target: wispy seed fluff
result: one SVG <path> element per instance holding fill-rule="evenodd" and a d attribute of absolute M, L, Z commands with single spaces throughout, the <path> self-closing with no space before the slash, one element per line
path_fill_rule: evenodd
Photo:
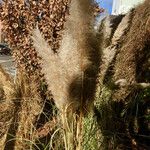
<path fill-rule="evenodd" d="M 93 98 L 95 90 L 96 78 L 98 70 L 99 64 L 99 54 L 96 37 L 93 26 L 94 26 L 94 19 L 91 7 L 94 1 L 90 0 L 72 0 L 70 6 L 70 13 L 65 24 L 65 28 L 63 32 L 63 35 L 60 48 L 59 47 L 58 53 L 54 53 L 51 48 L 45 40 L 38 29 L 34 30 L 32 38 L 33 40 L 34 46 L 39 55 L 42 59 L 42 70 L 45 75 L 47 82 L 52 93 L 56 104 L 59 109 L 63 109 L 66 107 L 70 107 L 75 110 L 81 106 L 86 109 L 90 104 Z"/>

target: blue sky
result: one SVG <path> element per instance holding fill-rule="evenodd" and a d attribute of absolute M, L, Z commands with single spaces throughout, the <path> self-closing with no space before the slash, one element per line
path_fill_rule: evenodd
<path fill-rule="evenodd" d="M 112 8 L 112 4 L 113 0 L 96 0 L 100 5 L 101 7 L 105 9 L 111 14 Z"/>

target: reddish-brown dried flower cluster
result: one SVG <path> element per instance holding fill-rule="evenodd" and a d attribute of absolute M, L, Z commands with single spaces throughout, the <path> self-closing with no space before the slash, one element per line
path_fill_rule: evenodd
<path fill-rule="evenodd" d="M 4 35 L 4 41 L 8 43 L 12 50 L 16 60 L 18 66 L 23 67 L 27 72 L 31 74 L 38 68 L 39 68 L 38 59 L 36 52 L 32 45 L 32 42 L 30 38 L 30 34 L 33 29 L 35 26 L 35 17 L 31 10 L 30 9 L 25 3 L 20 0 L 15 0 L 11 1 L 5 1 L 3 5 L 2 6 L 1 19 L 3 24 L 3 28 L 2 31 Z"/>
<path fill-rule="evenodd" d="M 48 1 L 44 0 L 40 2 L 39 3 L 39 9 L 38 14 L 40 15 L 39 18 L 39 27 L 42 32 L 50 45 L 51 45 L 51 47 L 55 52 L 57 51 L 59 47 L 59 43 L 62 38 L 61 33 L 64 28 L 64 24 L 66 20 L 66 16 L 68 16 L 69 12 L 69 6 L 70 0 L 52 0 Z"/>

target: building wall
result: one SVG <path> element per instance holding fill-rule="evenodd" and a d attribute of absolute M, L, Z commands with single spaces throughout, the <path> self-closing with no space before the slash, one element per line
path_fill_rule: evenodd
<path fill-rule="evenodd" d="M 144 1 L 145 0 L 113 0 L 113 3 L 112 14 L 115 15 L 127 13 L 130 9 L 134 7 L 140 3 Z"/>

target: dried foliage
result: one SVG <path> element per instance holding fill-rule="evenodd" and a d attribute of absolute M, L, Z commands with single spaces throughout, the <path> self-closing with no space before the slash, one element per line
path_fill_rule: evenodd
<path fill-rule="evenodd" d="M 57 50 L 59 46 L 59 42 L 61 39 L 61 31 L 62 31 L 64 27 L 64 23 L 66 19 L 66 15 L 68 14 L 68 6 L 70 2 L 68 0 L 64 1 L 59 0 L 55 1 L 51 0 L 49 1 L 43 0 L 45 1 L 39 1 L 39 2 L 35 0 L 29 1 L 16 0 L 12 1 L 4 1 L 1 7 L 1 19 L 3 23 L 3 32 L 5 36 L 5 42 L 8 42 L 10 46 L 13 51 L 14 56 L 18 65 L 24 68 L 29 74 L 30 75 L 35 74 L 35 73 L 40 71 L 39 59 L 33 46 L 32 40 L 30 39 L 31 31 L 38 25 L 45 38 L 51 46 L 52 50 L 56 51 Z"/>
<path fill-rule="evenodd" d="M 99 79 L 99 83 L 97 91 L 99 97 L 95 102 L 95 115 L 97 116 L 96 131 L 99 124 L 101 131 L 97 131 L 99 139 L 103 140 L 105 149 L 127 149 L 132 147 L 132 149 L 148 149 L 148 136 L 150 132 L 149 125 L 145 117 L 149 115 L 149 107 L 150 64 L 149 66 L 150 48 L 150 1 L 148 0 L 131 11 L 125 16 L 119 16 L 115 18 L 107 18 L 103 21 L 99 30 L 99 38 L 93 29 L 94 17 L 103 11 L 91 0 L 45 0 L 41 1 L 33 0 L 4 0 L 0 7 L 1 11 L 1 18 L 3 25 L 4 40 L 9 44 L 16 61 L 18 69 L 18 73 L 15 85 L 11 79 L 0 66 L 0 138 L 3 137 L 3 142 L 6 141 L 6 145 L 1 145 L 6 149 L 29 149 L 33 148 L 37 138 L 43 138 L 52 132 L 60 120 L 54 120 L 47 122 L 44 126 L 40 126 L 36 131 L 37 123 L 43 105 L 41 97 L 45 99 L 45 81 L 42 76 L 44 72 L 46 81 L 58 107 L 62 111 L 61 115 L 65 142 L 61 146 L 74 149 L 81 149 L 82 137 L 82 127 L 83 112 L 88 112 L 91 103 L 94 97 L 96 81 L 100 61 L 98 45 L 102 53 L 102 63 L 100 67 Z M 51 146 L 58 147 L 55 141 Z M 96 40 L 100 40 L 99 46 Z M 78 112 L 74 115 L 72 112 Z M 86 141 L 90 141 L 87 137 Z M 39 88 L 41 93 L 39 94 Z M 95 142 L 93 138 L 92 142 Z"/>
<path fill-rule="evenodd" d="M 11 98 L 9 97 L 14 91 L 13 85 L 13 81 L 11 77 L 7 74 L 1 66 L 0 67 L 0 84 L 1 90 L 2 88 L 6 99 L 7 99 Z"/>
<path fill-rule="evenodd" d="M 16 150 L 19 149 L 29 149 L 29 147 L 32 147 L 35 142 L 36 136 L 35 138 L 36 126 L 37 119 L 42 110 L 41 111 L 42 107 L 41 97 L 37 91 L 38 85 L 36 81 L 36 77 L 31 81 L 26 74 L 22 72 L 20 76 L 19 74 L 18 77 L 15 87 L 16 91 L 15 96 L 16 97 L 15 104 L 16 107 L 15 108 L 14 119 L 13 119 L 11 127 L 9 131 L 9 134 L 13 134 L 10 136 L 14 137 L 13 136 L 17 139 L 14 142 L 14 146 Z M 6 148 L 12 145 L 9 142 L 7 146 L 6 144 Z M 16 128 L 13 128 L 13 124 L 15 124 Z M 12 130 L 16 130 L 15 132 Z M 31 141 L 33 142 L 28 142 Z"/>
<path fill-rule="evenodd" d="M 62 119 L 63 127 L 65 130 L 66 147 L 69 149 L 74 149 L 81 146 L 81 142 L 82 118 L 83 113 L 88 113 L 90 109 L 91 103 L 93 103 L 93 100 L 95 92 L 96 78 L 98 70 L 99 62 L 99 52 L 97 44 L 96 34 L 94 31 L 94 19 L 93 10 L 92 6 L 93 2 L 92 0 L 79 0 L 71 2 L 69 12 L 70 10 L 70 15 L 66 18 L 66 22 L 64 28 L 62 36 L 62 40 L 58 49 L 58 53 L 56 54 L 48 43 L 43 37 L 43 36 L 39 29 L 34 29 L 32 39 L 33 39 L 35 48 L 42 59 L 41 62 L 42 70 L 45 75 L 49 88 L 52 92 L 56 104 L 62 113 Z M 76 113 L 80 116 L 74 119 L 74 113 Z M 74 126 L 75 130 L 71 128 Z"/>
<path fill-rule="evenodd" d="M 20 114 L 16 114 L 16 119 L 21 117 L 19 125 L 22 129 L 18 132 L 17 129 L 15 134 L 19 135 L 20 131 L 20 136 L 23 136 L 24 132 L 23 133 L 24 128 L 29 133 L 30 125 L 34 122 L 32 114 L 34 108 L 30 109 L 30 107 L 39 106 L 42 110 L 40 103 L 41 98 L 36 98 L 37 95 L 41 94 L 43 105 L 44 105 L 45 98 L 51 99 L 50 92 L 47 91 L 47 85 L 43 77 L 41 70 L 39 59 L 35 50 L 31 39 L 31 35 L 34 28 L 38 26 L 45 38 L 51 46 L 54 51 L 58 49 L 61 38 L 61 30 L 63 30 L 64 26 L 65 19 L 68 14 L 68 6 L 70 2 L 66 0 L 66 1 L 59 0 L 54 0 L 46 1 L 48 0 L 41 1 L 31 0 L 27 1 L 21 0 L 14 0 L 6 1 L 8 0 L 2 2 L 1 9 L 1 18 L 3 26 L 2 30 L 4 37 L 4 41 L 7 42 L 12 50 L 13 55 L 16 61 L 17 67 L 18 68 L 17 72 L 26 72 L 28 77 L 32 82 L 32 84 L 28 83 L 30 85 L 23 85 L 31 88 L 31 92 L 36 86 L 33 93 L 35 96 L 28 93 L 25 95 L 28 97 L 22 96 L 25 98 L 19 98 L 22 102 L 19 109 L 23 108 L 20 112 L 16 111 Z M 22 74 L 19 73 L 17 76 L 22 79 Z M 31 97 L 32 105 L 28 100 L 30 96 Z M 28 120 L 26 124 L 23 124 L 24 120 Z M 36 93 L 35 90 L 39 91 L 39 93 Z M 34 97 L 32 100 L 32 96 Z M 21 79 L 16 79 L 19 80 Z M 2 93 L 3 95 L 3 90 Z"/>
<path fill-rule="evenodd" d="M 106 27 L 108 27 L 107 23 L 102 26 L 104 29 L 100 30 L 101 38 L 104 42 L 102 44 L 102 62 L 99 79 L 98 99 L 95 103 L 96 108 L 95 110 L 102 133 L 104 137 L 104 147 L 107 149 L 145 149 L 149 149 L 149 136 L 150 130 L 149 125 L 150 123 L 146 116 L 149 116 L 149 110 L 150 106 L 149 95 L 150 91 L 149 88 L 150 80 L 149 76 L 150 74 L 149 70 L 150 46 L 150 5 L 150 1 L 146 0 L 143 4 L 141 4 L 127 14 L 123 18 L 119 24 L 116 29 L 110 29 L 115 32 L 109 32 L 109 34 L 103 34 Z M 109 42 L 106 40 L 109 39 Z"/>
<path fill-rule="evenodd" d="M 18 75 L 15 84 L 12 84 L 11 80 L 8 78 L 10 78 L 1 68 L 0 72 L 2 79 L 3 84 L 1 84 L 4 94 L 3 99 L 0 99 L 0 120 L 1 118 L 0 125 L 0 131 L 1 135 L 0 136 L 1 140 L 4 139 L 5 145 L 4 143 L 0 143 L 6 149 L 11 149 L 13 148 L 18 150 L 19 149 L 23 149 L 32 146 L 32 144 L 30 144 L 26 141 L 30 141 L 34 142 L 35 138 L 34 134 L 36 130 L 36 120 L 38 116 L 41 112 L 41 98 L 37 91 L 38 86 L 37 85 L 35 81 L 37 79 L 35 76 L 35 80 L 30 81 L 30 80 L 26 75 L 25 73 L 21 72 L 21 75 Z"/>
<path fill-rule="evenodd" d="M 130 11 L 125 17 L 122 16 L 117 16 L 116 18 L 108 17 L 103 20 L 100 26 L 99 33 L 100 31 L 100 38 L 102 54 L 102 62 L 100 67 L 99 78 L 100 88 L 103 84 L 107 84 L 110 80 L 107 78 L 110 78 L 110 74 L 108 75 L 109 70 L 111 65 L 113 65 L 112 63 L 115 57 L 117 52 L 118 52 L 118 47 L 120 47 L 122 43 L 122 37 L 127 33 L 130 21 L 132 14 Z M 117 30 L 116 28 L 117 25 Z M 123 19 L 121 18 L 123 17 Z"/>
<path fill-rule="evenodd" d="M 35 116 L 32 114 L 34 110 L 36 104 L 33 103 L 38 102 L 39 98 L 35 96 L 39 94 L 33 91 L 35 86 L 38 91 L 37 85 L 35 85 L 36 82 L 39 83 L 38 79 L 42 77 L 42 76 L 39 58 L 33 46 L 33 43 L 30 37 L 34 28 L 38 27 L 44 37 L 44 41 L 47 41 L 52 53 L 60 52 L 61 54 L 65 68 L 63 71 L 68 71 L 67 73 L 66 80 L 70 75 L 71 79 L 70 81 L 65 89 L 70 97 L 74 97 L 79 90 L 75 99 L 79 102 L 82 94 L 82 76 L 81 71 L 85 72 L 84 84 L 88 85 L 85 90 L 84 95 L 84 100 L 88 97 L 89 100 L 94 94 L 94 87 L 95 83 L 96 69 L 94 69 L 94 73 L 92 73 L 91 66 L 96 67 L 94 63 L 99 63 L 98 60 L 93 57 L 91 52 L 95 50 L 95 41 L 92 45 L 94 35 L 90 34 L 92 26 L 84 25 L 85 23 L 91 25 L 91 18 L 93 21 L 93 13 L 90 18 L 88 16 L 91 11 L 91 6 L 89 9 L 89 4 L 91 4 L 91 1 L 80 1 L 77 7 L 82 11 L 76 12 L 74 7 L 74 15 L 72 12 L 72 16 L 70 23 L 72 28 L 68 29 L 64 28 L 64 24 L 66 20 L 69 15 L 69 8 L 70 0 L 66 1 L 62 0 L 38 1 L 35 0 L 31 1 L 16 0 L 12 1 L 13 0 L 7 1 L 7 0 L 2 3 L 1 9 L 1 18 L 3 25 L 4 40 L 9 44 L 16 61 L 18 69 L 19 75 L 17 80 L 21 81 L 20 86 L 17 90 L 18 97 L 20 101 L 15 103 L 15 112 L 14 117 L 12 121 L 12 127 L 14 122 L 17 122 L 13 128 L 9 130 L 9 133 L 18 138 L 24 139 L 31 140 L 31 136 L 27 134 L 29 133 L 31 126 L 34 121 Z M 69 75 L 70 68 L 68 66 L 70 59 L 73 60 L 74 55 L 80 55 L 82 51 L 77 54 L 78 51 L 72 51 L 73 46 L 78 47 L 78 43 L 72 44 L 70 48 L 67 51 L 70 55 L 67 62 L 66 60 L 67 56 L 65 44 L 64 43 L 62 48 L 61 46 L 63 38 L 63 30 L 66 29 L 66 33 L 72 30 L 75 38 L 79 38 L 77 41 L 80 43 L 81 49 L 87 48 L 88 56 L 91 60 L 90 61 L 92 62 L 89 67 L 85 65 L 82 66 L 82 56 L 80 56 L 72 64 L 79 70 L 81 70 L 78 77 L 78 71 L 74 74 L 73 72 Z M 9 143 L 5 146 L 5 149 L 9 149 L 11 147 L 19 148 L 26 147 L 22 140 L 20 144 L 17 140 Z M 78 37 L 77 35 L 78 25 L 81 26 L 82 29 Z M 80 12 L 83 19 L 87 17 L 86 23 L 82 20 L 80 22 Z M 28 101 L 28 96 L 31 96 L 32 106 Z M 26 75 L 20 74 L 25 72 L 27 73 L 27 77 L 29 81 L 26 82 Z M 6 140 L 10 140 L 13 138 L 8 135 Z M 83 32 L 85 27 L 88 32 Z M 83 8 L 83 12 L 80 8 L 81 5 Z M 87 89 L 92 85 L 91 90 Z M 69 39 L 65 39 L 66 43 Z M 90 47 L 88 49 L 87 42 Z M 71 87 L 71 91 L 69 91 L 70 85 Z M 39 113 L 37 109 L 35 113 Z M 88 79 L 88 84 L 85 83 Z M 53 69 L 49 71 L 52 73 Z M 34 79 L 35 75 L 38 77 Z M 80 36 L 82 37 L 80 42 Z M 89 58 L 85 58 L 86 61 Z M 32 80 L 30 84 L 29 80 Z M 59 86 L 61 81 L 59 80 Z M 75 90 L 73 89 L 75 84 Z M 62 89 L 59 88 L 61 92 Z M 32 95 L 31 90 L 34 95 Z M 86 55 L 85 53 L 82 55 Z M 74 64 L 78 64 L 76 66 Z M 29 79 L 28 77 L 32 77 Z M 55 81 L 57 80 L 55 77 Z M 59 89 L 55 89 L 56 91 Z M 51 88 L 48 89 L 52 90 Z M 24 123 L 22 122 L 27 121 Z"/>
<path fill-rule="evenodd" d="M 4 41 L 8 43 L 13 51 L 15 58 L 18 65 L 18 66 L 23 67 L 28 73 L 32 74 L 38 67 L 39 69 L 39 65 L 37 61 L 38 59 L 35 51 L 33 47 L 32 48 L 32 43 L 30 39 L 30 32 L 35 26 L 35 17 L 34 15 L 28 6 L 24 4 L 24 2 L 20 0 L 15 0 L 17 1 L 5 1 L 2 5 L 1 19 L 3 23 L 3 27 L 2 31 L 5 37 Z"/>
<path fill-rule="evenodd" d="M 88 106 L 93 97 L 95 89 L 96 79 L 97 72 L 99 64 L 99 53 L 97 43 L 96 34 L 93 28 L 94 23 L 93 10 L 91 7 L 92 1 L 88 0 L 86 1 L 72 1 L 70 9 L 70 16 L 68 16 L 65 26 L 65 29 L 63 33 L 61 45 L 59 50 L 59 54 L 55 54 L 52 49 L 44 39 L 38 29 L 34 30 L 33 37 L 34 45 L 39 54 L 42 58 L 42 69 L 48 82 L 49 88 L 54 96 L 55 101 L 58 107 L 63 110 L 64 108 L 69 106 L 73 106 L 75 110 L 81 106 L 82 108 Z M 80 27 L 80 30 L 77 29 Z"/>
<path fill-rule="evenodd" d="M 11 120 L 13 117 L 12 115 L 14 111 L 13 96 L 15 90 L 14 89 L 13 83 L 11 78 L 9 76 L 3 69 L 0 65 L 0 147 L 3 148 L 4 146 L 5 140 L 7 133 L 8 130 L 10 125 Z"/>
<path fill-rule="evenodd" d="M 146 0 L 145 2 L 134 10 L 130 29 L 123 41 L 122 47 L 121 47 L 120 51 L 116 57 L 116 63 L 114 69 L 114 75 L 113 80 L 116 81 L 120 79 L 124 79 L 130 84 L 138 82 L 150 82 L 148 77 L 146 80 L 139 74 L 143 74 L 141 68 L 146 62 L 149 58 L 150 53 L 149 55 L 150 31 L 150 12 L 149 8 L 150 4 L 150 1 Z M 129 94 L 131 89 L 129 88 L 123 88 L 113 94 L 113 99 L 120 100 L 125 100 L 125 99 Z M 149 73 L 148 69 L 148 65 L 147 68 L 147 73 Z"/>
<path fill-rule="evenodd" d="M 42 33 L 43 33 L 44 37 L 51 46 L 51 49 L 56 52 L 60 46 L 60 42 L 62 39 L 62 31 L 64 28 L 64 23 L 66 22 L 66 18 L 69 14 L 69 5 L 71 0 L 52 0 L 48 1 L 44 0 L 45 1 L 37 2 L 38 8 L 39 20 L 39 28 Z"/>

